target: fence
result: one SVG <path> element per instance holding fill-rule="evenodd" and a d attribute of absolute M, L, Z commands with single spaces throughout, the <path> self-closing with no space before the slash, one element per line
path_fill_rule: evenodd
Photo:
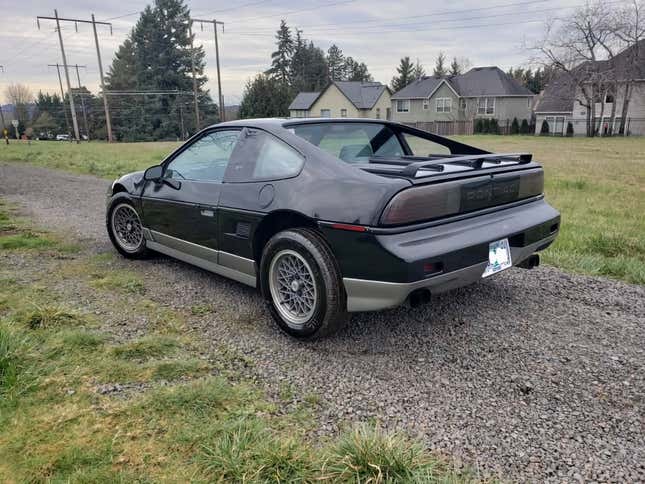
<path fill-rule="evenodd" d="M 435 134 L 443 136 L 468 135 L 475 134 L 477 120 L 454 120 L 450 121 L 436 121 L 426 122 L 404 123 L 407 125 Z M 504 120 L 497 120 L 497 129 L 496 134 L 505 135 L 511 134 L 511 128 L 513 120 L 508 119 Z M 530 124 L 528 134 L 534 134 L 534 127 Z M 521 125 L 522 119 L 517 121 Z"/>
<path fill-rule="evenodd" d="M 601 119 L 596 117 L 596 136 L 641 136 L 645 135 L 645 118 L 628 117 L 626 120 L 624 133 L 620 131 L 621 123 L 620 117 L 615 118 L 613 124 L 610 116 L 605 116 Z M 547 116 L 543 118 L 538 117 L 536 134 L 542 134 L 542 125 L 545 120 L 549 127 L 548 132 L 542 135 L 555 136 L 567 136 L 568 125 L 570 124 L 573 131 L 574 136 L 587 136 L 587 120 L 583 118 L 577 118 L 573 119 L 565 116 Z"/>

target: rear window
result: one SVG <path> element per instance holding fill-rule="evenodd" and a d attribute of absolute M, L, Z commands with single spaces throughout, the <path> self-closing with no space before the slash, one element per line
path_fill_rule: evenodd
<path fill-rule="evenodd" d="M 319 124 L 308 124 L 292 126 L 291 130 L 300 137 L 326 151 L 332 155 L 348 163 L 363 163 L 368 162 L 369 158 L 374 156 L 393 157 L 405 155 L 404 151 L 396 135 L 388 126 L 376 123 L 323 123 Z"/>

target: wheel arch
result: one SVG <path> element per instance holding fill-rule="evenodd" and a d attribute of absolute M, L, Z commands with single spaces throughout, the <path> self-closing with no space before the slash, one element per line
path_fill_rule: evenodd
<path fill-rule="evenodd" d="M 257 267 L 259 270 L 263 249 L 267 242 L 276 234 L 287 229 L 302 227 L 317 228 L 318 226 L 316 220 L 297 211 L 280 209 L 272 212 L 264 217 L 253 234 L 252 247 L 254 259 Z"/>
<path fill-rule="evenodd" d="M 126 192 L 124 193 L 129 193 L 125 186 L 123 184 L 119 183 L 115 183 L 112 187 L 112 195 L 116 195 L 117 193 L 121 193 Z"/>

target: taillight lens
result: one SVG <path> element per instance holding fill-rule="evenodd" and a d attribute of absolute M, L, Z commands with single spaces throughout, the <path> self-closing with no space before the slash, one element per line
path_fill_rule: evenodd
<path fill-rule="evenodd" d="M 544 177 L 542 169 L 536 169 L 519 172 L 503 173 L 493 177 L 484 176 L 408 188 L 395 195 L 385 208 L 381 217 L 381 225 L 399 225 L 445 217 L 507 203 L 539 195 L 543 192 Z"/>

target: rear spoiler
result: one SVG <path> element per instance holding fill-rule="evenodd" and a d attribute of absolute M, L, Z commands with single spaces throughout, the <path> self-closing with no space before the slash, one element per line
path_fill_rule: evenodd
<path fill-rule="evenodd" d="M 382 157 L 373 157 L 369 159 L 369 164 L 376 164 L 391 165 L 385 170 L 367 165 L 361 165 L 362 169 L 379 173 L 387 172 L 393 174 L 399 174 L 404 176 L 415 177 L 418 171 L 422 169 L 438 171 L 443 171 L 443 165 L 448 164 L 453 164 L 466 165 L 475 169 L 481 169 L 484 162 L 500 163 L 506 161 L 513 161 L 519 164 L 529 164 L 532 160 L 532 154 L 528 153 L 516 153 L 500 154 L 491 153 L 487 154 L 459 155 L 451 155 L 429 158 L 425 157 L 407 156 L 394 158 Z M 400 169 L 392 168 L 392 166 L 400 166 Z"/>

